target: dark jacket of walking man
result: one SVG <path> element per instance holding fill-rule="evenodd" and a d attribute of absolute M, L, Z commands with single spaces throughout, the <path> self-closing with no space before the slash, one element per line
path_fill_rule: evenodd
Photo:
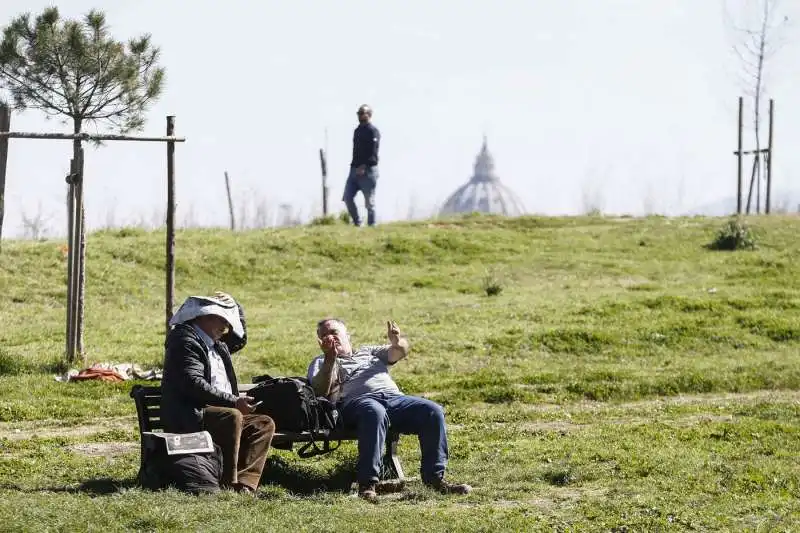
<path fill-rule="evenodd" d="M 255 492 L 258 486 L 275 429 L 274 423 L 270 417 L 254 413 L 253 398 L 239 396 L 237 379 L 231 362 L 231 352 L 241 349 L 246 341 L 246 335 L 241 308 L 232 297 L 224 293 L 216 293 L 213 297 L 201 296 L 190 296 L 170 320 L 171 329 L 167 338 L 162 384 L 161 417 L 165 432 L 176 433 L 208 431 L 215 443 L 221 447 L 223 456 L 222 486 L 241 492 Z"/>
<path fill-rule="evenodd" d="M 376 222 L 375 211 L 375 193 L 378 177 L 378 167 L 380 139 L 380 132 L 372 123 L 372 109 L 367 105 L 362 105 L 357 111 L 359 126 L 355 129 L 353 137 L 353 153 L 349 175 L 345 187 L 343 198 L 353 223 L 357 226 L 361 226 L 361 218 L 354 200 L 360 190 L 364 197 L 367 214 L 367 221 L 369 226 L 373 226 Z"/>

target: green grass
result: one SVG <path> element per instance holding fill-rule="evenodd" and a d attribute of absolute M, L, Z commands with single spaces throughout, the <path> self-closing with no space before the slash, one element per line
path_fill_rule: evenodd
<path fill-rule="evenodd" d="M 355 459 L 355 447 L 348 443 L 330 457 L 303 461 L 285 452 L 274 452 L 258 501 L 231 494 L 198 498 L 177 493 L 147 494 L 131 485 L 139 461 L 133 404 L 126 394 L 132 384 L 58 383 L 52 379 L 63 351 L 65 258 L 58 242 L 5 242 L 0 257 L 0 288 L 3 294 L 0 335 L 0 522 L 9 530 L 252 530 L 463 530 L 598 529 L 602 530 L 705 529 L 791 530 L 800 527 L 800 408 L 800 218 L 774 217 L 747 220 L 759 242 L 756 250 L 714 251 L 708 248 L 724 223 L 723 219 L 499 218 L 475 216 L 461 219 L 356 229 L 337 224 L 244 233 L 204 230 L 181 231 L 177 238 L 177 305 L 185 296 L 225 289 L 242 302 L 248 317 L 250 344 L 234 360 L 240 379 L 260 374 L 301 375 L 316 352 L 315 321 L 331 315 L 347 319 L 357 343 L 382 342 L 385 320 L 395 319 L 412 340 L 412 355 L 392 372 L 405 392 L 427 396 L 445 405 L 451 444 L 450 478 L 472 482 L 476 492 L 465 498 L 443 497 L 415 483 L 401 495 L 387 496 L 376 508 L 341 490 Z M 89 360 L 158 364 L 163 354 L 163 234 L 124 229 L 92 234 L 88 240 L 86 339 Z M 403 437 L 400 451 L 409 474 L 415 475 L 419 456 L 414 437 Z M 487 297 L 489 281 L 503 289 Z"/>

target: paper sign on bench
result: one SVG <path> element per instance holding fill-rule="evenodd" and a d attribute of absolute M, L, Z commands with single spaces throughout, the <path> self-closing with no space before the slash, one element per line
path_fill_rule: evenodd
<path fill-rule="evenodd" d="M 143 432 L 143 434 L 151 435 L 160 438 L 164 441 L 166 449 L 168 455 L 177 455 L 195 453 L 209 453 L 214 451 L 213 442 L 210 434 L 205 430 L 200 432 L 179 434 L 175 433 L 151 432 Z"/>

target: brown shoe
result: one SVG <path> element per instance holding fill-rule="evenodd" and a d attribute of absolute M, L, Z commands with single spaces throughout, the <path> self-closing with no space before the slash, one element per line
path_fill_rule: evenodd
<path fill-rule="evenodd" d="M 366 484 L 359 484 L 358 496 L 363 499 L 371 503 L 377 503 L 378 497 L 375 483 L 370 483 Z"/>
<path fill-rule="evenodd" d="M 456 484 L 447 482 L 443 479 L 439 479 L 428 485 L 442 494 L 449 494 L 464 495 L 468 494 L 472 491 L 472 487 L 467 484 Z"/>
<path fill-rule="evenodd" d="M 252 488 L 246 485 L 240 483 L 236 483 L 232 485 L 235 492 L 240 493 L 251 495 L 254 495 L 256 491 Z"/>

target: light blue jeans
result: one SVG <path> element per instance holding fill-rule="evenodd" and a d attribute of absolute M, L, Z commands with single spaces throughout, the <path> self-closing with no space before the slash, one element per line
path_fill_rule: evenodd
<path fill-rule="evenodd" d="M 427 484 L 433 483 L 444 476 L 448 458 L 448 448 L 443 408 L 433 401 L 414 396 L 379 393 L 372 393 L 350 400 L 339 407 L 345 427 L 355 427 L 358 437 L 358 450 L 357 477 L 359 483 L 366 484 L 378 482 L 382 463 L 382 455 L 389 426 L 395 431 L 404 434 L 416 434 L 419 440 L 421 453 L 421 462 L 420 469 L 422 481 Z"/>
<path fill-rule="evenodd" d="M 345 186 L 344 193 L 342 198 L 345 203 L 353 224 L 357 226 L 361 226 L 361 219 L 355 201 L 355 197 L 360 190 L 364 197 L 367 214 L 367 219 L 368 225 L 372 226 L 376 223 L 375 212 L 375 191 L 379 174 L 377 167 L 368 167 L 363 175 L 357 176 L 355 168 L 351 168 Z"/>

